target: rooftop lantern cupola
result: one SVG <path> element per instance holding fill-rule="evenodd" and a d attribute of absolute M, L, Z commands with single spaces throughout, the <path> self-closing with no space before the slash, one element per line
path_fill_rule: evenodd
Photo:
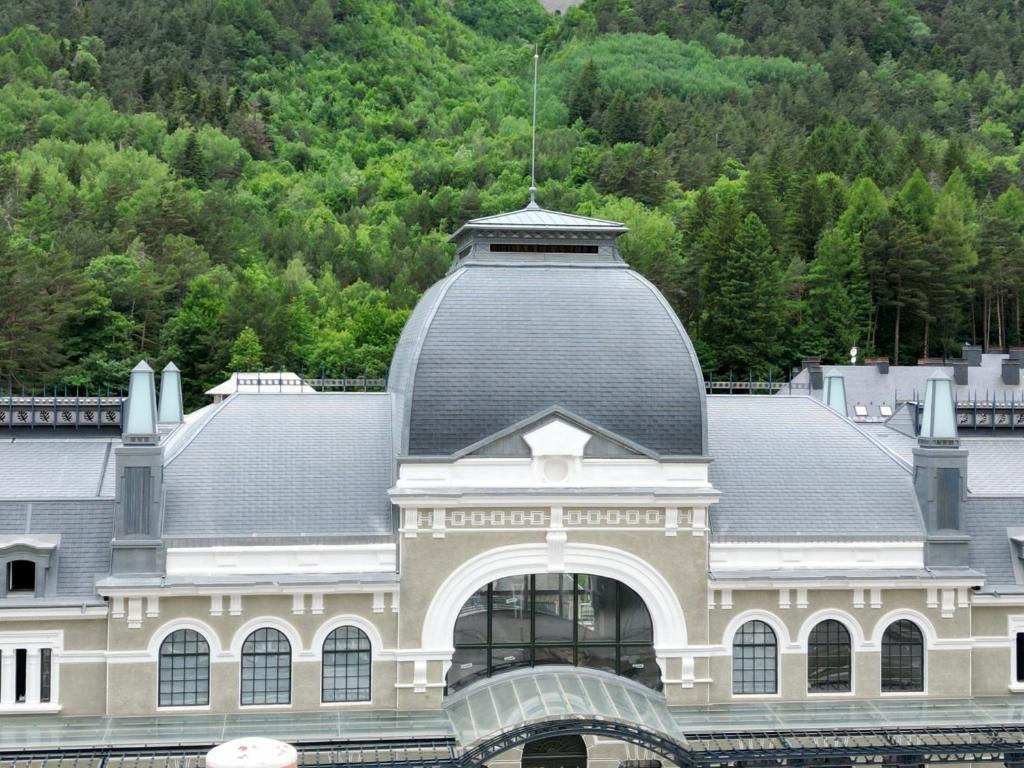
<path fill-rule="evenodd" d="M 962 567 L 967 565 L 969 536 L 965 532 L 962 503 L 966 488 L 968 452 L 960 448 L 957 430 L 953 380 L 940 369 L 927 379 L 918 445 L 913 451 L 914 483 L 926 530 L 925 564 L 929 567 Z"/>
<path fill-rule="evenodd" d="M 845 380 L 842 374 L 836 369 L 832 368 L 824 375 L 824 395 L 823 400 L 828 407 L 845 417 L 848 417 L 847 401 L 845 387 Z"/>
<path fill-rule="evenodd" d="M 126 413 L 122 436 L 124 444 L 154 444 L 158 441 L 157 424 L 157 411 L 154 374 L 153 370 L 143 359 L 130 371 L 129 392 L 126 404 Z"/>
<path fill-rule="evenodd" d="M 162 424 L 180 424 L 183 420 L 183 403 L 180 371 L 173 362 L 169 362 L 162 371 L 161 376 L 158 422 Z"/>

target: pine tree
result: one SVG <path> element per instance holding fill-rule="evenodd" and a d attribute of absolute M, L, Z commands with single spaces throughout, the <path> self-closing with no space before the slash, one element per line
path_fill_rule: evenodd
<path fill-rule="evenodd" d="M 242 329 L 232 346 L 231 355 L 229 366 L 229 373 L 241 371 L 252 372 L 261 371 L 263 366 L 263 350 L 258 335 L 251 327 L 247 326 Z"/>
<path fill-rule="evenodd" d="M 596 66 L 590 59 L 581 69 L 576 82 L 571 88 L 568 101 L 570 123 L 579 118 L 585 122 L 589 122 L 597 107 L 602 89 Z"/>
<path fill-rule="evenodd" d="M 903 324 L 907 317 L 921 316 L 927 308 L 927 297 L 925 289 L 930 271 L 922 238 L 913 221 L 912 213 L 898 200 L 893 207 L 883 241 L 883 265 L 885 284 L 884 301 L 892 313 L 893 343 L 893 365 L 899 365 Z"/>
<path fill-rule="evenodd" d="M 604 115 L 604 121 L 603 132 L 610 143 L 627 143 L 635 140 L 637 132 L 636 125 L 635 108 L 622 90 L 617 90 L 614 95 Z"/>
<path fill-rule="evenodd" d="M 139 96 L 143 103 L 148 105 L 151 101 L 155 93 L 155 86 L 153 82 L 151 70 L 149 67 L 146 67 L 143 72 L 139 90 Z"/>
<path fill-rule="evenodd" d="M 866 347 L 871 311 L 871 297 L 859 241 L 835 227 L 824 232 L 818 244 L 815 257 L 805 277 L 805 312 L 800 351 L 805 354 L 817 354 L 827 361 L 840 362 L 846 358 L 849 349 L 854 346 Z"/>
<path fill-rule="evenodd" d="M 739 226 L 728 257 L 716 265 L 720 271 L 710 276 L 709 283 L 715 286 L 714 292 L 707 297 L 707 316 L 704 329 L 704 341 L 713 348 L 718 369 L 738 372 L 776 370 L 783 351 L 783 333 L 787 315 L 783 281 L 778 256 L 772 249 L 768 230 L 755 213 L 749 213 Z"/>
<path fill-rule="evenodd" d="M 182 176 L 193 179 L 199 188 L 204 188 L 209 180 L 205 160 L 195 132 L 190 130 L 179 165 L 179 172 Z"/>

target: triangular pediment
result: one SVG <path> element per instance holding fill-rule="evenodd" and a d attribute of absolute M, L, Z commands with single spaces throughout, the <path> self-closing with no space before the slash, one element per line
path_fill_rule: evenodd
<path fill-rule="evenodd" d="M 612 458 L 633 458 L 638 457 L 657 458 L 656 454 L 623 437 L 590 422 L 564 409 L 553 407 L 545 410 L 494 434 L 454 454 L 454 458 L 475 457 L 503 457 L 508 458 L 553 455 Z"/>

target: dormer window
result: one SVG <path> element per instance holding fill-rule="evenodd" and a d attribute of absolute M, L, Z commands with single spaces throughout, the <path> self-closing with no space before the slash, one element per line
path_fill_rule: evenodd
<path fill-rule="evenodd" d="M 28 560 L 12 560 L 7 563 L 7 594 L 34 594 L 36 587 L 36 565 L 34 561 Z"/>
<path fill-rule="evenodd" d="M 60 542 L 60 536 L 55 534 L 0 535 L 0 572 L 2 576 L 0 583 L 0 599 L 7 598 L 39 597 L 53 594 L 56 584 L 54 568 L 56 564 L 55 554 Z"/>

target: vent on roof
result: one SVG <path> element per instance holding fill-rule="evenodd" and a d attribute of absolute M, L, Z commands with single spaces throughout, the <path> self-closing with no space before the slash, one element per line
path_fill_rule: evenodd
<path fill-rule="evenodd" d="M 595 254 L 599 252 L 598 246 L 592 245 L 551 244 L 539 243 L 492 243 L 489 247 L 490 252 L 495 253 L 546 253 L 569 254 Z"/>
<path fill-rule="evenodd" d="M 856 416 L 863 418 L 868 416 L 868 408 L 864 405 L 859 404 L 854 406 L 854 411 Z"/>
<path fill-rule="evenodd" d="M 963 344 L 962 355 L 967 361 L 969 366 L 974 367 L 980 366 L 982 362 L 982 357 L 983 351 L 981 345 L 969 344 Z"/>
<path fill-rule="evenodd" d="M 957 386 L 967 386 L 969 379 L 969 362 L 965 359 L 960 359 L 952 361 L 954 377 L 955 382 Z"/>
<path fill-rule="evenodd" d="M 883 404 L 879 406 L 880 415 L 883 417 L 888 418 L 893 415 L 893 411 L 892 407 L 886 404 Z"/>
<path fill-rule="evenodd" d="M 1019 361 L 1011 359 L 1005 359 L 1002 364 L 1002 380 L 1005 385 L 1016 386 L 1020 384 L 1020 369 L 1021 365 Z"/>

